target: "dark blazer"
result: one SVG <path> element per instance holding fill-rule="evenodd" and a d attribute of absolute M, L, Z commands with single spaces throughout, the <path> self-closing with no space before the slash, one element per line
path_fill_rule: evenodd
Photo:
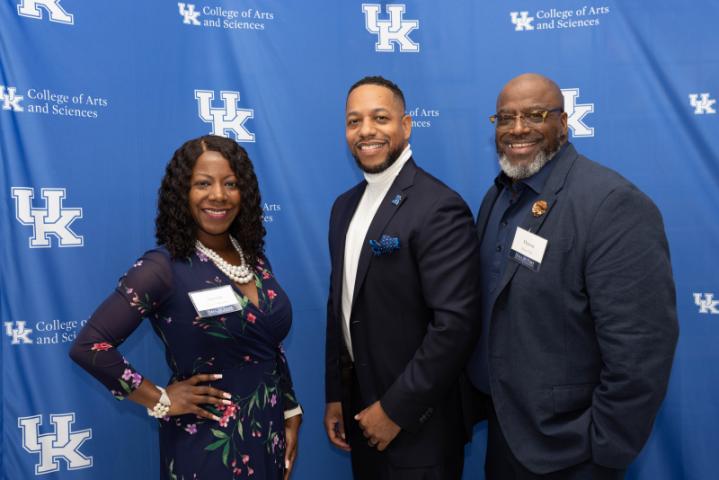
<path fill-rule="evenodd" d="M 548 213 L 535 218 L 529 211 L 519 226 L 549 240 L 539 273 L 510 260 L 493 298 L 489 340 L 490 382 L 492 397 L 501 428 L 515 456 L 531 471 L 542 474 L 589 460 L 608 467 L 626 468 L 643 447 L 666 391 L 678 333 L 675 296 L 668 246 L 660 213 L 650 199 L 620 175 L 581 156 L 570 143 L 553 161 L 554 168 L 539 198 L 548 202 Z M 485 197 L 479 211 L 477 226 L 481 240 L 491 207 L 501 191 L 494 184 Z"/>
<path fill-rule="evenodd" d="M 478 243 L 472 215 L 464 201 L 454 192 L 420 168 L 410 159 L 403 167 L 382 202 L 370 226 L 362 247 L 354 290 L 350 329 L 354 356 L 354 366 L 361 392 L 361 404 L 366 407 L 379 399 L 386 414 L 403 429 L 386 450 L 390 461 L 397 466 L 419 466 L 437 464 L 450 449 L 465 442 L 461 419 L 458 377 L 479 335 L 478 270 Z M 345 239 L 348 227 L 366 186 L 364 181 L 338 197 L 332 209 L 329 236 L 332 269 L 327 314 L 326 361 L 326 401 L 343 401 L 340 356 L 345 347 L 342 332 L 341 298 Z M 399 249 L 376 257 L 367 242 L 380 239 L 383 234 L 399 238 Z"/>

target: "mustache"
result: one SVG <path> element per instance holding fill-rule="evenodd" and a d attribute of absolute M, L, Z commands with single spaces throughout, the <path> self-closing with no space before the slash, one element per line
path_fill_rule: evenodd
<path fill-rule="evenodd" d="M 506 135 L 508 136 L 503 137 L 502 142 L 503 144 L 510 143 L 517 143 L 526 142 L 541 141 L 543 137 L 539 137 L 531 134 L 526 134 L 528 135 L 512 136 Z"/>

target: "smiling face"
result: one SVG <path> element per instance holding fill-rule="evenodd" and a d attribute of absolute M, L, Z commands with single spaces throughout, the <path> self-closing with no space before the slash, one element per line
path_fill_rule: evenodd
<path fill-rule="evenodd" d="M 400 99 L 388 88 L 380 85 L 364 84 L 352 90 L 347 99 L 346 108 L 346 139 L 350 150 L 361 169 L 369 173 L 378 173 L 389 167 L 399 156 L 407 145 L 411 131 L 411 117 L 404 114 L 404 108 Z"/>
<path fill-rule="evenodd" d="M 239 212 L 240 208 L 241 195 L 235 174 L 232 169 L 228 160 L 222 156 L 219 152 L 207 150 L 198 157 L 193 169 L 190 181 L 189 202 L 189 208 L 192 216 L 197 226 L 197 239 L 209 248 L 218 249 L 226 247 L 229 241 L 229 228 Z"/>
<path fill-rule="evenodd" d="M 517 179 L 529 177 L 538 171 L 552 156 L 567 139 L 567 114 L 563 112 L 552 112 L 547 115 L 543 123 L 533 124 L 520 118 L 505 126 L 497 125 L 495 139 L 497 151 L 503 171 L 511 178 Z M 515 114 L 557 109 L 563 107 L 563 98 L 560 90 L 555 83 L 543 76 L 534 74 L 527 74 L 514 78 L 504 88 L 497 99 L 497 113 Z"/>

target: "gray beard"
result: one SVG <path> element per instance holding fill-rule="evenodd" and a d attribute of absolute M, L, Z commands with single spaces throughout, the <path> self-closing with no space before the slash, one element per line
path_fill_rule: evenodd
<path fill-rule="evenodd" d="M 555 156 L 559 149 L 556 150 L 548 154 L 543 150 L 537 153 L 531 162 L 517 165 L 511 163 L 505 154 L 501 154 L 498 159 L 501 170 L 510 178 L 514 180 L 519 180 L 529 178 L 538 172 Z"/>

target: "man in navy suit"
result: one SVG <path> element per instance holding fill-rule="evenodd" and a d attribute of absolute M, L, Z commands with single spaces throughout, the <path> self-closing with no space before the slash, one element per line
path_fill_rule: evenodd
<path fill-rule="evenodd" d="M 485 396 L 488 415 L 488 441 L 485 468 L 487 479 L 619 479 L 644 445 L 666 391 L 678 333 L 674 288 L 667 242 L 660 213 L 650 199 L 620 175 L 585 158 L 567 141 L 567 120 L 561 91 L 554 82 L 538 74 L 524 74 L 509 81 L 497 99 L 497 113 L 491 117 L 496 129 L 496 144 L 501 172 L 483 200 L 477 220 L 482 266 L 480 291 L 483 333 L 468 365 L 470 380 Z"/>
<path fill-rule="evenodd" d="M 346 138 L 350 150 L 366 179 L 339 197 L 332 208 L 329 237 L 332 268 L 327 317 L 326 356 L 326 401 L 325 426 L 329 439 L 337 447 L 351 452 L 353 473 L 356 479 L 379 480 L 461 479 L 465 438 L 460 398 L 460 373 L 478 339 L 478 243 L 472 215 L 463 199 L 414 163 L 408 142 L 411 130 L 411 117 L 405 114 L 404 95 L 395 84 L 381 77 L 365 77 L 350 88 L 346 103 Z"/>

